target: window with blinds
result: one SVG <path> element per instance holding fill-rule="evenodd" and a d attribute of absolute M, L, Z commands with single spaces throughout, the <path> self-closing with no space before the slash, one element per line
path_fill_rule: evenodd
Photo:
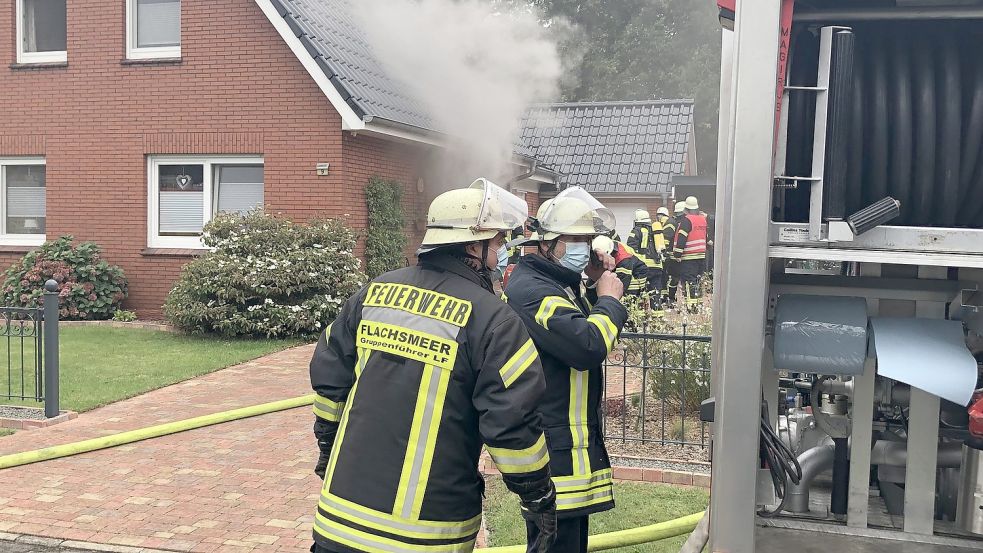
<path fill-rule="evenodd" d="M 46 168 L 42 159 L 0 159 L 0 244 L 16 244 L 39 245 L 45 241 L 46 213 Z"/>
<path fill-rule="evenodd" d="M 17 0 L 17 30 L 18 62 L 23 63 L 39 63 L 62 62 L 67 60 L 67 19 L 66 0 Z"/>
<path fill-rule="evenodd" d="M 128 57 L 132 59 L 161 58 L 180 57 L 181 25 L 181 0 L 127 0 L 128 12 Z"/>
<path fill-rule="evenodd" d="M 264 197 L 263 168 L 262 160 L 249 158 L 179 159 L 168 156 L 150 159 L 151 187 L 150 247 L 200 248 L 203 228 L 215 215 L 222 212 L 244 213 L 263 206 Z"/>

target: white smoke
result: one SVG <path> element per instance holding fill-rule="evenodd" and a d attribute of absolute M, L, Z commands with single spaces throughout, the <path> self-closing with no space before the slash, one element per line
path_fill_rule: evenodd
<path fill-rule="evenodd" d="M 438 182 L 432 183 L 439 189 L 465 185 L 478 176 L 504 180 L 520 170 L 510 164 L 522 114 L 531 103 L 556 100 L 564 68 L 559 51 L 550 31 L 529 6 L 511 10 L 501 9 L 499 3 L 486 0 L 355 0 L 353 10 L 377 57 L 391 76 L 405 85 L 411 95 L 424 104 L 439 129 L 451 137 L 452 147 L 435 158 Z"/>

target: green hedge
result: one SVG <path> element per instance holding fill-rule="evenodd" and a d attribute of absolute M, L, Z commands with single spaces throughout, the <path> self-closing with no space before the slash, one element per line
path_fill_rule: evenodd
<path fill-rule="evenodd" d="M 406 266 L 405 249 L 407 241 L 404 229 L 405 218 L 402 206 L 402 188 L 398 182 L 373 177 L 366 188 L 366 199 L 368 215 L 368 229 L 366 239 L 366 271 L 370 279 L 386 272 Z"/>

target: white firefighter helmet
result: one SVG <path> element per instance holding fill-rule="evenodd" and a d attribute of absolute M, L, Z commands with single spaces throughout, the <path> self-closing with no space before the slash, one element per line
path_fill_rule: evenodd
<path fill-rule="evenodd" d="M 685 208 L 685 202 L 683 201 L 679 201 L 675 203 L 674 209 L 674 213 L 679 214 L 684 212 Z"/>
<path fill-rule="evenodd" d="M 553 240 L 562 235 L 589 236 L 608 233 L 615 228 L 616 222 L 613 212 L 580 187 L 571 187 L 563 190 L 553 200 L 541 206 L 534 223 L 540 240 Z"/>
<path fill-rule="evenodd" d="M 685 201 L 685 209 L 694 211 L 699 209 L 698 199 L 694 196 L 688 196 Z"/>
<path fill-rule="evenodd" d="M 463 244 L 490 239 L 501 233 L 521 226 L 528 216 L 528 207 L 526 202 L 486 179 L 480 177 L 467 188 L 457 189 L 442 193 L 431 202 L 427 216 L 427 230 L 418 253 L 426 253 L 444 245 Z"/>
<path fill-rule="evenodd" d="M 670 214 L 667 208 L 663 206 L 664 207 L 659 207 L 657 211 L 657 215 L 662 215 L 669 216 Z"/>
<path fill-rule="evenodd" d="M 599 235 L 593 239 L 591 246 L 592 246 L 592 250 L 606 252 L 604 253 L 613 254 L 615 247 L 615 242 L 609 237 L 605 235 Z"/>
<path fill-rule="evenodd" d="M 651 223 L 651 219 L 650 215 L 648 211 L 644 209 L 637 209 L 634 213 L 634 221 L 636 222 Z"/>

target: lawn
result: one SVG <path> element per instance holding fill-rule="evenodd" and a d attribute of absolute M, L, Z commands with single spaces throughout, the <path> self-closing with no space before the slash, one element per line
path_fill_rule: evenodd
<path fill-rule="evenodd" d="M 262 356 L 298 344 L 290 340 L 237 340 L 194 336 L 144 329 L 113 328 L 100 326 L 67 326 L 60 329 L 60 366 L 61 408 L 81 412 Z M 24 340 L 24 359 L 26 376 L 22 381 L 20 372 L 21 346 L 19 339 L 2 340 L 0 344 L 0 394 L 6 395 L 9 388 L 19 395 L 22 384 L 28 392 L 34 389 L 33 339 Z M 40 405 L 34 402 L 0 399 L 1 404 Z M 9 376 L 5 363 L 9 353 L 12 372 Z"/>
<path fill-rule="evenodd" d="M 629 482 L 617 482 L 615 486 L 616 508 L 590 517 L 590 534 L 596 534 L 627 529 L 668 520 L 702 511 L 706 508 L 709 496 L 705 490 L 693 488 L 681 488 L 664 485 Z M 488 477 L 487 482 L 487 496 L 485 513 L 489 534 L 490 547 L 525 543 L 525 528 L 520 515 L 516 497 L 508 492 L 500 478 Z M 616 549 L 617 553 L 677 553 L 688 536 L 681 536 L 655 543 Z"/>

